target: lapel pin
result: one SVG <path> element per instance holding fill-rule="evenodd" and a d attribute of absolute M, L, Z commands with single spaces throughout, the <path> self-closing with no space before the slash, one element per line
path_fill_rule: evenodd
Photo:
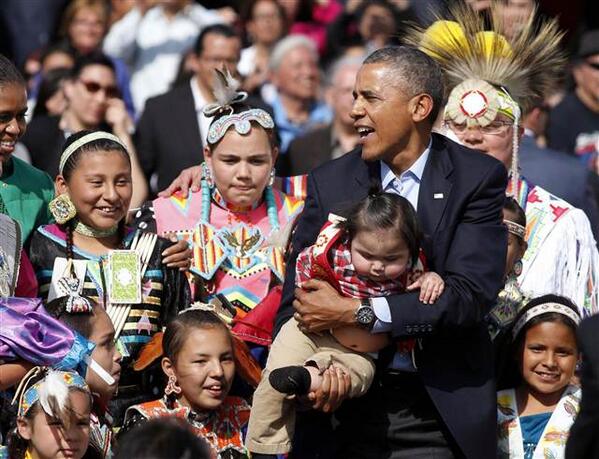
<path fill-rule="evenodd" d="M 434 199 L 442 199 L 444 198 L 444 194 L 442 193 L 434 193 L 433 198 Z"/>

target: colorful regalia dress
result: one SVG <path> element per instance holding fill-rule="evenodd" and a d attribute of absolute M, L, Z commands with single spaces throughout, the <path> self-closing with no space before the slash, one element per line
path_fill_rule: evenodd
<path fill-rule="evenodd" d="M 522 421 L 533 416 L 519 417 L 518 412 L 516 393 L 514 389 L 500 391 L 497 396 L 498 408 L 498 459 L 541 459 L 550 458 L 555 459 L 564 458 L 566 444 L 570 429 L 580 409 L 581 389 L 570 384 L 565 390 L 558 404 L 544 426 L 536 444 L 525 442 L 522 425 Z"/>
<path fill-rule="evenodd" d="M 537 296 L 550 293 L 565 296 L 578 305 L 583 316 L 599 312 L 599 255 L 588 219 L 582 210 L 578 209 L 543 189 L 528 182 L 525 178 L 521 177 L 516 198 L 521 207 L 525 210 L 527 223 L 526 230 L 526 239 L 528 247 L 523 258 L 523 270 L 518 279 L 520 287 L 525 294 Z M 511 193 L 511 182 L 507 192 Z"/>
<path fill-rule="evenodd" d="M 288 236 L 303 206 L 303 201 L 268 187 L 265 191 L 263 199 L 251 208 L 234 207 L 225 201 L 215 187 L 208 191 L 204 182 L 200 191 L 190 193 L 186 199 L 176 195 L 166 198 L 160 198 L 144 206 L 137 219 L 137 227 L 153 231 L 162 236 L 176 235 L 180 239 L 187 240 L 193 247 L 193 257 L 190 271 L 195 279 L 201 279 L 201 294 L 196 288 L 196 298 L 204 302 L 210 301 L 216 294 L 222 294 L 236 309 L 235 321 L 233 331 L 246 341 L 263 346 L 270 344 L 272 326 L 278 305 L 285 272 L 285 250 Z"/>
<path fill-rule="evenodd" d="M 175 400 L 164 398 L 130 407 L 126 412 L 125 421 L 122 431 L 123 434 L 129 431 L 139 424 L 148 420 L 163 417 L 174 417 L 186 420 L 194 433 L 208 443 L 217 459 L 241 459 L 249 457 L 244 444 L 243 432 L 246 428 L 250 413 L 250 406 L 241 398 L 228 396 L 217 410 L 199 413 L 194 411 Z"/>
<path fill-rule="evenodd" d="M 115 418 L 119 415 L 121 408 L 118 401 L 137 403 L 151 397 L 151 390 L 148 372 L 140 373 L 134 372 L 131 366 L 143 345 L 147 343 L 156 332 L 161 331 L 168 321 L 181 310 L 188 306 L 191 300 L 187 281 L 184 274 L 173 268 L 168 268 L 162 264 L 162 252 L 173 243 L 158 237 L 142 279 L 140 304 L 132 304 L 117 343 L 118 350 L 123 355 L 121 377 L 115 411 Z M 60 226 L 54 224 L 41 227 L 33 234 L 30 249 L 30 255 L 40 286 L 39 296 L 48 299 L 56 259 L 66 259 L 66 234 Z M 81 294 L 90 297 L 106 309 L 108 305 L 107 281 L 110 277 L 110 265 L 108 255 L 99 257 L 85 252 L 74 246 L 73 251 L 74 262 L 84 260 L 81 276 L 84 280 Z M 130 248 L 135 233 L 129 232 L 123 242 L 123 249 Z M 75 271 L 79 274 L 80 267 L 75 266 Z"/>

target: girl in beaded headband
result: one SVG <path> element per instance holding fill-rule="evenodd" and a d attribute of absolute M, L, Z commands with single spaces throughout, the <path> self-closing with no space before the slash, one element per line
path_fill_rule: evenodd
<path fill-rule="evenodd" d="M 302 201 L 273 188 L 275 173 L 274 166 L 278 153 L 278 149 L 273 120 L 265 111 L 244 105 L 245 93 L 237 92 L 238 83 L 224 70 L 216 73 L 215 96 L 217 102 L 206 107 L 206 114 L 214 117 L 208 132 L 199 190 L 159 198 L 143 208 L 137 223 L 164 235 L 173 235 L 188 241 L 193 248 L 193 257 L 190 271 L 196 300 L 207 303 L 221 293 L 236 312 L 233 329 L 246 341 L 265 347 L 271 342 L 272 321 L 279 305 L 283 279 L 288 236 L 302 208 Z"/>
<path fill-rule="evenodd" d="M 14 459 L 71 457 L 77 459 L 84 457 L 89 444 L 90 429 L 91 393 L 83 378 L 76 373 L 51 370 L 35 366 L 24 378 L 16 392 L 13 402 L 17 408 L 16 426 L 8 435 L 8 457 Z"/>
<path fill-rule="evenodd" d="M 510 359 L 498 375 L 498 388 L 502 390 L 498 394 L 498 457 L 508 458 L 537 457 L 564 457 L 566 443 L 569 431 L 579 410 L 580 389 L 571 383 L 579 358 L 576 340 L 576 331 L 580 318 L 577 306 L 566 298 L 554 295 L 546 295 L 532 300 L 520 311 L 511 328 L 502 338 L 504 346 L 503 350 Z"/>
<path fill-rule="evenodd" d="M 50 207 L 58 223 L 41 227 L 33 234 L 30 250 L 30 257 L 37 274 L 40 287 L 40 296 L 51 301 L 62 296 L 77 302 L 81 296 L 91 297 L 108 315 L 113 324 L 117 348 L 123 356 L 124 368 L 118 397 L 119 401 L 139 396 L 141 392 L 152 392 L 153 388 L 144 383 L 143 375 L 133 371 L 128 364 L 135 359 L 142 346 L 191 300 L 185 275 L 180 270 L 189 266 L 190 251 L 184 241 L 172 242 L 143 231 L 134 232 L 126 226 L 126 218 L 133 190 L 131 162 L 125 146 L 114 135 L 101 131 L 83 131 L 67 138 L 59 166 L 59 174 L 56 179 L 57 196 Z"/>

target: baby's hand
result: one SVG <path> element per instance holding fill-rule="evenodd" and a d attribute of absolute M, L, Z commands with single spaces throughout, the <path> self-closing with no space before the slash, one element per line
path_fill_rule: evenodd
<path fill-rule="evenodd" d="M 423 274 L 413 283 L 406 288 L 410 291 L 420 288 L 420 293 L 419 300 L 426 304 L 433 304 L 441 295 L 444 289 L 444 281 L 439 275 L 433 272 L 428 272 Z"/>

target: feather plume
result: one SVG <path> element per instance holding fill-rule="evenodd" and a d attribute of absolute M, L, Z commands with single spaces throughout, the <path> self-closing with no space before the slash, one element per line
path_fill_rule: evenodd
<path fill-rule="evenodd" d="M 50 416 L 60 419 L 67 428 L 70 419 L 69 410 L 69 389 L 60 372 L 49 370 L 45 378 L 43 383 L 39 389 L 39 402 L 44 412 Z"/>
<path fill-rule="evenodd" d="M 240 86 L 240 82 L 233 77 L 227 68 L 223 65 L 222 70 L 215 69 L 213 91 L 214 96 L 218 104 L 223 107 L 231 105 L 238 95 L 238 90 Z"/>
<path fill-rule="evenodd" d="M 283 227 L 272 231 L 267 240 L 267 245 L 273 247 L 280 248 L 285 254 L 289 246 L 291 234 L 294 229 L 296 225 L 296 220 L 292 219 L 286 223 Z"/>
<path fill-rule="evenodd" d="M 428 29 L 417 26 L 412 26 L 406 37 L 407 43 L 419 48 L 437 61 L 444 70 L 449 91 L 462 82 L 468 79 L 482 79 L 498 87 L 504 87 L 515 101 L 526 111 L 531 100 L 544 96 L 552 90 L 560 78 L 565 62 L 565 56 L 559 46 L 564 33 L 559 31 L 556 18 L 538 23 L 536 19 L 536 11 L 531 15 L 518 33 L 509 40 L 500 33 L 502 29 L 502 22 L 497 2 L 492 5 L 491 30 L 486 30 L 483 18 L 470 7 L 463 3 L 458 3 L 450 9 L 451 20 L 447 21 L 437 16 L 438 22 Z"/>

